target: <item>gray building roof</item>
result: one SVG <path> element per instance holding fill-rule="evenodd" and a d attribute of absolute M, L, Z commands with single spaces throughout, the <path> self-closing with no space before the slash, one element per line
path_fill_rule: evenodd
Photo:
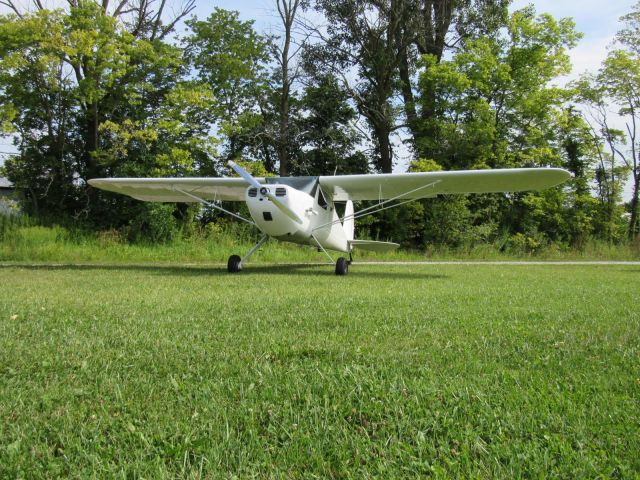
<path fill-rule="evenodd" d="M 0 188 L 13 188 L 13 184 L 6 178 L 4 177 L 0 177 Z"/>

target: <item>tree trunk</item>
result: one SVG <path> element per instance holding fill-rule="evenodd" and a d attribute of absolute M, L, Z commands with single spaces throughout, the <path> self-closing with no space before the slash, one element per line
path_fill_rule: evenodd
<path fill-rule="evenodd" d="M 87 179 L 93 178 L 98 174 L 96 161 L 94 155 L 91 155 L 98 149 L 98 129 L 99 125 L 98 108 L 97 102 L 92 103 L 87 110 L 85 147 L 85 153 L 86 170 L 85 174 Z"/>
<path fill-rule="evenodd" d="M 393 157 L 393 153 L 390 138 L 390 129 L 385 125 L 378 124 L 373 126 L 373 132 L 376 138 L 379 156 L 379 162 L 378 166 L 382 173 L 392 173 L 393 163 L 392 161 Z"/>
<path fill-rule="evenodd" d="M 638 235 L 638 211 L 639 197 L 640 179 L 640 175 L 634 175 L 634 181 L 633 194 L 630 206 L 631 208 L 631 214 L 628 233 L 629 240 L 634 240 Z"/>
<path fill-rule="evenodd" d="M 279 172 L 281 177 L 288 176 L 290 171 L 289 164 L 289 131 L 290 109 L 290 89 L 292 81 L 289 74 L 289 53 L 291 42 L 292 32 L 292 28 L 296 13 L 299 4 L 299 0 L 277 0 L 276 3 L 280 17 L 283 23 L 285 37 L 281 55 L 281 96 L 279 104 L 279 129 L 277 143 L 278 156 L 280 161 L 280 167 Z"/>
<path fill-rule="evenodd" d="M 418 117 L 415 104 L 415 100 L 412 89 L 410 76 L 408 55 L 407 48 L 405 47 L 398 52 L 399 57 L 398 62 L 401 91 L 403 97 L 405 114 L 407 119 L 407 123 L 412 137 L 412 143 L 415 150 L 416 141 L 420 135 L 418 124 Z"/>
<path fill-rule="evenodd" d="M 280 109 L 279 135 L 278 148 L 278 154 L 280 162 L 280 167 L 279 172 L 281 177 L 286 177 L 289 173 L 288 143 L 289 129 L 289 91 L 287 83 L 288 83 L 288 75 L 284 68 L 289 68 L 283 66 L 283 86 L 281 94 Z"/>

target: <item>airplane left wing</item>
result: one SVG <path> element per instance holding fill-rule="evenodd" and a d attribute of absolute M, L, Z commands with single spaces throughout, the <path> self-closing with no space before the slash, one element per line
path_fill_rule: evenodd
<path fill-rule="evenodd" d="M 196 198 L 189 196 L 188 194 L 207 200 L 240 201 L 245 200 L 245 192 L 248 186 L 245 180 L 241 178 L 210 178 L 188 177 L 186 178 L 112 178 L 92 179 L 88 181 L 91 186 L 105 190 L 127 195 L 140 200 L 154 202 L 199 202 Z M 256 178 L 259 183 L 265 183 L 265 178 Z"/>
<path fill-rule="evenodd" d="M 513 192 L 545 189 L 559 184 L 572 176 L 568 171 L 557 168 L 518 168 L 516 169 L 500 169 L 432 172 L 365 175 L 321 176 L 319 182 L 324 193 L 331 197 L 333 201 L 362 200 L 381 200 L 393 198 L 404 199 L 415 199 L 433 197 L 440 194 L 484 193 L 501 192 Z"/>

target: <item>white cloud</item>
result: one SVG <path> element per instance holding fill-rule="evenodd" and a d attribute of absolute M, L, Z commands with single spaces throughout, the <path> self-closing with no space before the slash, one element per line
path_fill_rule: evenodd
<path fill-rule="evenodd" d="M 599 69 L 602 62 L 606 57 L 608 47 L 613 43 L 614 37 L 612 34 L 611 36 L 586 40 L 581 41 L 576 48 L 570 51 L 573 67 L 573 75 L 579 75 L 587 71 L 594 72 Z"/>

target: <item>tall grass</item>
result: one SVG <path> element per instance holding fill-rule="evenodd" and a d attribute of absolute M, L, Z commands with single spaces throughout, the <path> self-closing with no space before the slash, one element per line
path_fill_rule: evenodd
<path fill-rule="evenodd" d="M 220 225 L 210 224 L 187 235 L 177 235 L 171 242 L 155 243 L 147 241 L 130 242 L 118 229 L 95 232 L 36 220 L 27 216 L 0 215 L 0 261 L 80 263 L 85 262 L 123 263 L 150 262 L 175 263 L 225 263 L 231 254 L 245 254 L 259 238 L 259 233 L 234 223 Z M 619 245 L 594 240 L 580 249 L 572 249 L 566 246 L 552 244 L 533 253 L 517 249 L 504 250 L 502 245 L 488 243 L 455 249 L 439 246 L 429 246 L 424 251 L 403 249 L 382 254 L 370 252 L 356 251 L 355 260 L 401 260 L 458 259 L 481 260 L 521 259 L 558 260 L 568 259 L 583 260 L 631 260 L 640 259 L 640 243 Z M 270 241 L 252 258 L 251 262 L 319 262 L 328 261 L 327 256 L 311 247 Z"/>

